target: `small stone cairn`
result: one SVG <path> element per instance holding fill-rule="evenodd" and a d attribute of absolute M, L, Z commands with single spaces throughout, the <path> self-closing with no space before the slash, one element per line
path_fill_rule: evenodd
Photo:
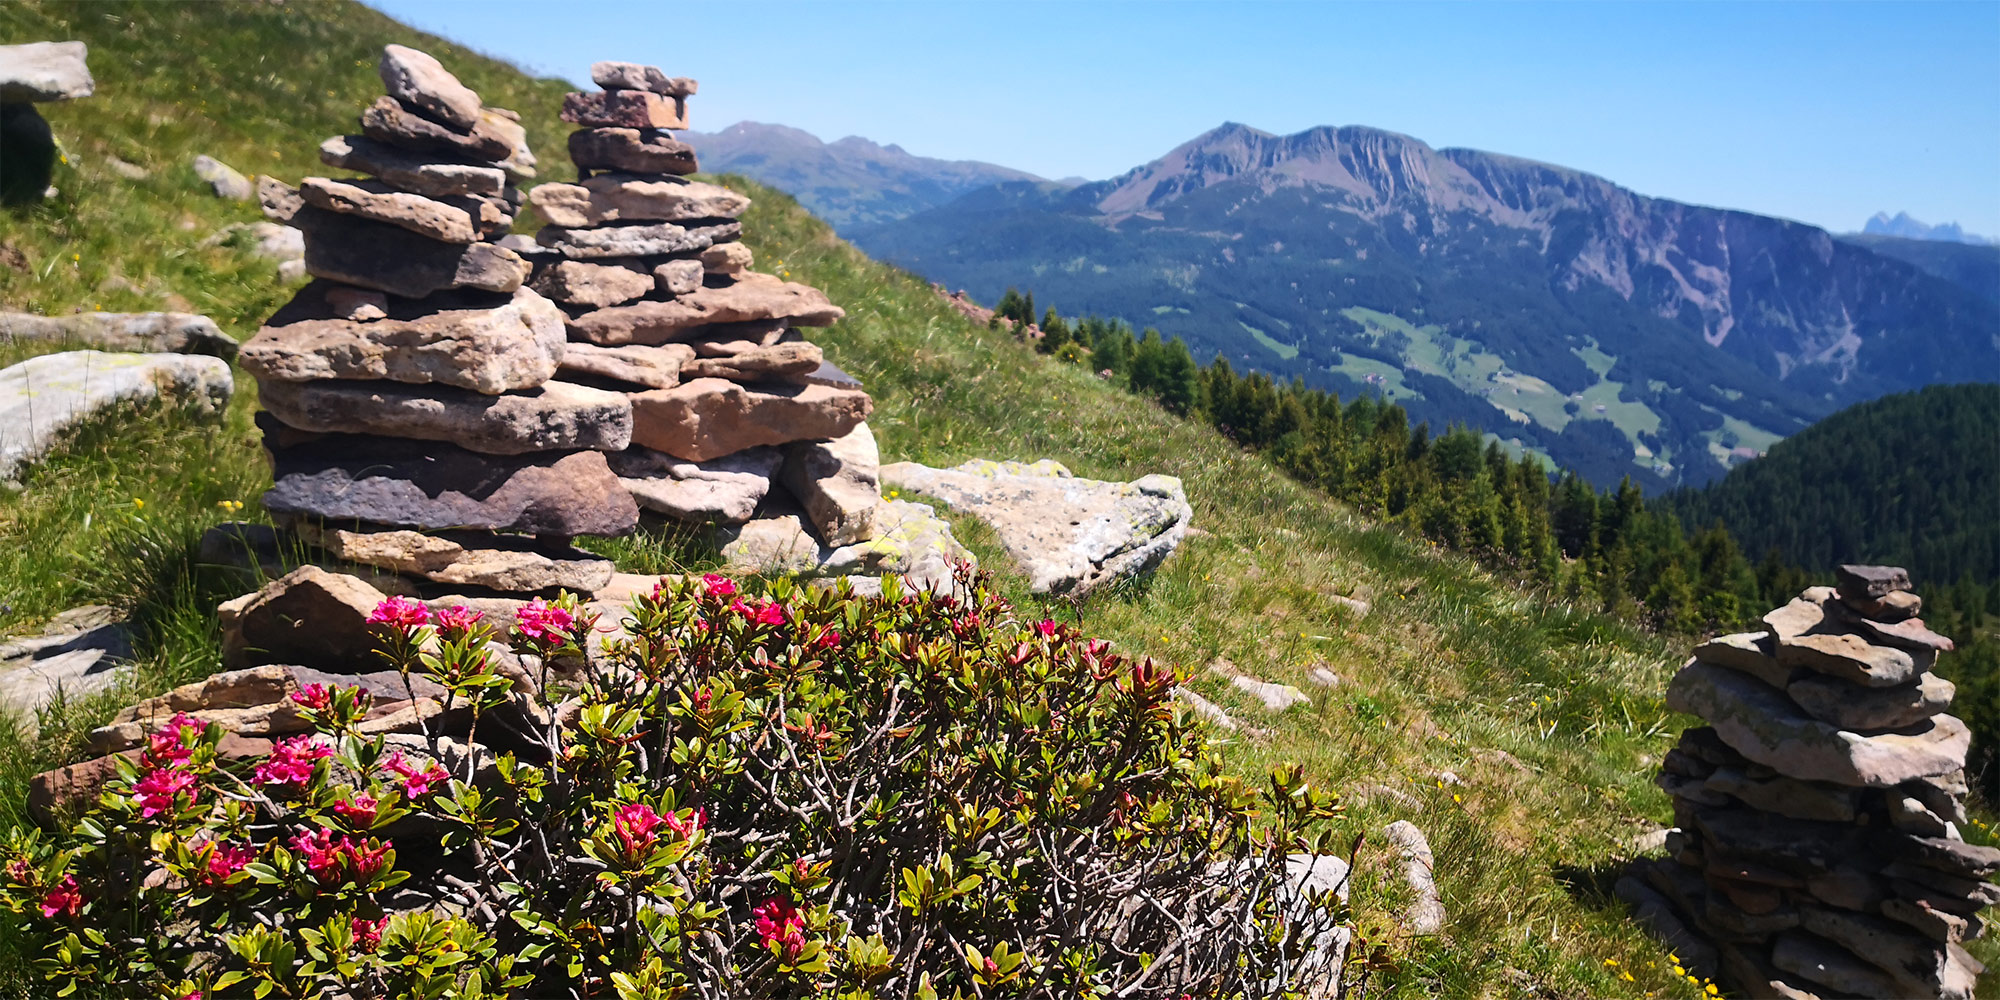
<path fill-rule="evenodd" d="M 626 395 L 557 379 L 566 341 L 563 311 L 527 285 L 533 267 L 504 237 L 523 198 L 515 183 L 534 175 L 533 160 L 515 113 L 488 107 L 428 54 L 389 44 L 378 67 L 387 92 L 361 115 L 361 135 L 333 137 L 320 146 L 323 162 L 370 178 L 305 177 L 297 191 L 267 183 L 261 193 L 268 212 L 303 230 L 309 283 L 242 347 L 240 362 L 258 381 L 264 413 L 259 416 L 276 481 L 263 500 L 275 520 L 336 559 L 389 571 L 423 589 L 441 587 L 462 593 L 597 590 L 611 581 L 613 564 L 567 545 L 575 535 L 621 535 L 636 527 L 639 511 L 605 460 L 630 445 L 633 409 Z"/>
<path fill-rule="evenodd" d="M 1906 572 L 1893 567 L 1843 566 L 1835 588 L 1816 587 L 1764 617 L 1765 631 L 1718 637 L 1699 646 L 1668 688 L 1667 705 L 1711 723 L 1686 732 L 1665 758 L 1657 781 L 1673 798 L 1677 829 L 1666 837 L 1670 860 L 1643 862 L 1616 890 L 1691 969 L 1749 997 L 1973 997 L 1981 966 L 1960 944 L 1984 932 L 1979 910 L 2000 899 L 2000 887 L 1986 880 L 2000 870 L 2000 850 L 1966 844 L 1961 837 L 1968 729 L 1946 711 L 1955 688 L 1929 669 L 1953 643 L 1925 627 Z"/>
<path fill-rule="evenodd" d="M 801 337 L 798 327 L 828 326 L 846 314 L 817 289 L 751 270 L 752 251 L 737 241 L 749 199 L 728 188 L 685 178 L 697 169 L 694 151 L 669 133 L 687 127 L 686 104 L 697 82 L 634 63 L 599 62 L 591 68 L 598 92 L 567 94 L 561 117 L 580 126 L 567 140 L 579 181 L 542 184 L 529 192 L 528 203 L 549 224 L 539 231 L 532 288 L 563 306 L 569 342 L 561 358 L 561 377 L 625 401 L 631 413 L 630 447 L 609 454 L 612 467 L 639 506 L 668 519 L 733 526 L 759 520 L 752 544 L 741 544 L 742 528 L 723 536 L 732 572 L 795 572 L 812 576 L 911 571 L 908 539 L 874 545 L 880 536 L 919 521 L 950 532 L 919 505 L 885 504 L 879 492 L 877 445 L 866 423 L 873 403 L 859 382 L 825 361 L 821 348 Z"/>

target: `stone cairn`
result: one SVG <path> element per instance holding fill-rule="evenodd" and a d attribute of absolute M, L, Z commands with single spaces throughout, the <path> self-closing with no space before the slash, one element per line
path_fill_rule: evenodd
<path fill-rule="evenodd" d="M 1750 997 L 1971 997 L 1983 968 L 1960 944 L 1983 933 L 1979 910 L 2000 899 L 2000 887 L 1985 880 L 2000 870 L 2000 850 L 1970 845 L 1961 838 L 1968 729 L 1946 711 L 1954 685 L 1929 671 L 1937 655 L 1953 648 L 1950 640 L 1927 629 L 1903 569 L 1844 565 L 1836 588 L 1816 587 L 1764 617 L 1765 631 L 1723 636 L 1701 644 L 1668 688 L 1668 706 L 1701 717 L 1710 725 L 1686 731 L 1664 760 L 1657 781 L 1672 797 L 1677 828 L 1666 837 L 1670 860 L 1643 862 L 1616 889 L 1689 968 Z"/>
<path fill-rule="evenodd" d="M 527 199 L 544 221 L 531 288 L 563 305 L 569 341 L 561 359 L 561 377 L 623 400 L 631 414 L 631 447 L 610 454 L 611 466 L 640 507 L 672 520 L 728 525 L 777 516 L 811 529 L 809 565 L 787 564 L 781 553 L 765 552 L 732 570 L 800 570 L 810 575 L 909 569 L 850 558 L 825 574 L 823 553 L 864 548 L 900 516 L 879 494 L 877 445 L 865 422 L 873 403 L 857 381 L 826 362 L 821 348 L 803 339 L 796 328 L 829 325 L 845 314 L 816 289 L 750 270 L 753 255 L 738 239 L 749 199 L 727 188 L 684 178 L 697 169 L 693 150 L 668 132 L 687 127 L 686 103 L 697 82 L 631 63 L 599 62 L 591 70 L 602 91 L 566 95 L 561 118 L 580 126 L 567 140 L 579 181 L 539 185 Z"/>
<path fill-rule="evenodd" d="M 387 92 L 361 115 L 361 134 L 331 138 L 320 147 L 324 163 L 372 178 L 306 177 L 296 191 L 265 185 L 266 210 L 304 231 L 306 270 L 315 278 L 242 347 L 240 362 L 259 382 L 263 428 L 276 482 L 263 501 L 275 520 L 337 560 L 377 568 L 415 586 L 462 592 L 596 591 L 612 579 L 612 563 L 568 546 L 574 536 L 624 534 L 636 527 L 639 511 L 606 462 L 632 441 L 632 406 L 625 395 L 557 379 L 566 346 L 563 312 L 527 285 L 532 265 L 504 237 L 523 198 L 514 184 L 535 172 L 516 114 L 489 107 L 426 53 L 389 44 L 379 66 Z"/>

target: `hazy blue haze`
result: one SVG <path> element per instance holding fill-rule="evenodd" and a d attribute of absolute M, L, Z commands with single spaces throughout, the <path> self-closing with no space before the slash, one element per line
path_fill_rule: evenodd
<path fill-rule="evenodd" d="M 1537 159 L 1598 173 L 1644 194 L 1788 217 L 1847 232 L 1881 209 L 2000 235 L 2000 3 L 1531 4 L 1095 3 L 534 3 L 511 0 L 373 0 L 389 14 L 544 74 L 584 81 L 595 59 L 644 61 L 703 82 L 690 110 L 697 130 L 715 130 L 744 119 L 795 125 L 829 140 L 854 133 L 931 157 L 985 160 L 1054 177 L 1106 178 L 1146 161 L 1226 119 L 1283 134 L 1322 124 L 1363 124 L 1404 132 L 1438 147 L 1463 146 Z"/>

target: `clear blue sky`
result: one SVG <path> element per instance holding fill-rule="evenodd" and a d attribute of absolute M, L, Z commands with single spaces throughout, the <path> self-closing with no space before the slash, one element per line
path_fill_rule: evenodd
<path fill-rule="evenodd" d="M 1594 172 L 1644 194 L 1784 216 L 1847 232 L 1881 209 L 2000 236 L 2000 3 L 1227 3 L 670 3 L 372 0 L 388 14 L 537 72 L 587 82 L 589 63 L 605 58 L 644 62 L 702 81 L 690 110 L 696 130 L 715 130 L 744 119 L 797 126 L 829 140 L 853 134 L 935 157 L 987 160 L 1053 177 L 1106 178 L 1135 166 L 1228 119 L 1280 134 L 1323 124 L 1362 124 L 1408 133 L 1438 147 L 1462 146 L 1532 158 Z"/>

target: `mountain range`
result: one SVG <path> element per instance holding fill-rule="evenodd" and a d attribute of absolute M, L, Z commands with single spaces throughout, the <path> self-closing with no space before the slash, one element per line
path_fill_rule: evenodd
<path fill-rule="evenodd" d="M 915 156 L 893 144 L 885 146 L 853 135 L 827 144 L 806 131 L 790 127 L 745 121 L 715 133 L 687 133 L 684 137 L 696 146 L 703 169 L 717 173 L 740 173 L 791 193 L 811 212 L 844 231 L 851 227 L 884 223 L 947 203 L 969 191 L 1004 182 L 1043 182 L 1033 174 L 978 161 L 955 161 Z"/>
<path fill-rule="evenodd" d="M 1075 186 L 1022 177 L 994 182 L 899 218 L 851 216 L 842 233 L 868 252 L 989 302 L 1014 285 L 1069 313 L 1098 313 L 1184 337 L 1198 354 L 1349 393 L 1378 392 L 1437 425 L 1462 421 L 1612 485 L 1628 473 L 1649 490 L 1704 483 L 1837 408 L 1885 394 L 1950 380 L 2000 379 L 2000 312 L 1975 267 L 1954 281 L 1952 261 L 1913 262 L 1921 254 L 1783 219 L 1647 197 L 1578 170 L 1470 149 L 1435 149 L 1412 137 L 1369 127 L 1321 127 L 1282 137 L 1230 122 L 1116 178 Z M 755 176 L 785 186 L 767 164 Z"/>
<path fill-rule="evenodd" d="M 1981 245 L 2000 245 L 2000 240 L 1967 233 L 1956 223 L 1930 225 L 1913 218 L 1905 212 L 1898 212 L 1893 218 L 1885 212 L 1879 212 L 1864 223 L 1863 234 L 1870 235 L 1899 237 L 1909 239 Z"/>

